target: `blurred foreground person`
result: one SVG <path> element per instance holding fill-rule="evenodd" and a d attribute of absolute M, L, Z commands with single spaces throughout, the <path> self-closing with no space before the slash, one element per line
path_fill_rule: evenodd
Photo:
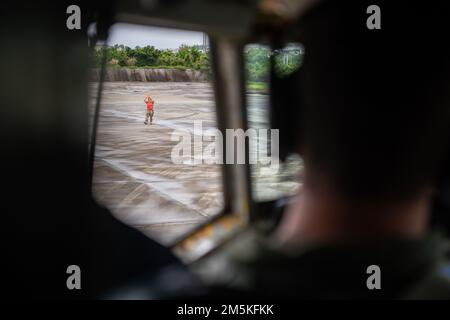
<path fill-rule="evenodd" d="M 378 31 L 366 28 L 366 7 L 371 4 L 325 1 L 310 11 L 299 23 L 300 41 L 305 46 L 305 59 L 302 67 L 292 76 L 285 111 L 295 124 L 298 135 L 295 149 L 304 159 L 303 187 L 287 207 L 274 235 L 269 239 L 254 239 L 236 254 L 229 270 L 234 270 L 235 277 L 231 284 L 237 286 L 245 296 L 277 298 L 361 299 L 450 298 L 450 282 L 444 271 L 446 267 L 444 239 L 429 228 L 430 206 L 448 157 L 450 130 L 450 53 L 447 45 L 448 31 L 445 24 L 449 11 L 435 3 L 425 6 L 415 6 L 411 3 L 381 4 L 382 24 Z"/>

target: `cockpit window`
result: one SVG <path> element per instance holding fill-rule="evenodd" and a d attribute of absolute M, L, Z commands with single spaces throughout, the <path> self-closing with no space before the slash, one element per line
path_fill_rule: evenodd
<path fill-rule="evenodd" d="M 169 245 L 222 210 L 223 202 L 221 167 L 211 158 L 211 154 L 206 151 L 211 139 L 209 132 L 217 128 L 215 104 L 210 72 L 208 39 L 203 33 L 119 24 L 113 27 L 107 45 L 95 49 L 90 83 L 91 95 L 90 106 L 94 109 L 100 76 L 100 61 L 106 53 L 106 64 L 99 116 L 97 124 L 93 181 L 93 193 L 97 201 L 110 209 L 116 217 L 162 243 Z"/>
<path fill-rule="evenodd" d="M 300 68 L 302 64 L 304 55 L 304 49 L 302 45 L 297 43 L 289 43 L 285 47 L 273 51 L 274 61 L 274 69 L 278 77 L 283 78 L 291 74 Z"/>

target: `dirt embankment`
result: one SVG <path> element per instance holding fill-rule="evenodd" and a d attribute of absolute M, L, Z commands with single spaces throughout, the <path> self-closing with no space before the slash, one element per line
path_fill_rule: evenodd
<path fill-rule="evenodd" d="M 105 75 L 105 82 L 125 82 L 129 81 L 146 82 L 205 82 L 209 80 L 208 73 L 204 71 L 188 69 L 184 70 L 174 69 L 147 69 L 117 68 L 107 68 Z M 100 69 L 96 68 L 90 70 L 90 81 L 99 81 L 100 75 Z"/>

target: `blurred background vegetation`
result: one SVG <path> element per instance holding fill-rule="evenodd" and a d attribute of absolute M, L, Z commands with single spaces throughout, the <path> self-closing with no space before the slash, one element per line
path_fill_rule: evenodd
<path fill-rule="evenodd" d="M 102 55 L 106 54 L 108 67 L 124 67 L 147 68 L 173 68 L 184 69 L 209 70 L 209 57 L 207 53 L 200 51 L 197 47 L 193 46 L 182 45 L 176 50 L 171 50 L 167 49 L 163 50 L 157 49 L 152 46 L 138 47 L 132 48 L 122 45 L 116 45 L 111 47 L 99 47 L 94 50 L 93 59 L 94 66 L 99 67 L 101 63 Z"/>
<path fill-rule="evenodd" d="M 208 51 L 201 50 L 196 46 L 191 46 L 183 45 L 175 50 L 166 49 L 162 50 L 152 46 L 138 47 L 132 48 L 122 45 L 116 45 L 109 47 L 99 47 L 94 50 L 93 57 L 93 67 L 99 67 L 101 64 L 102 55 L 106 53 L 107 61 L 107 67 L 150 68 L 179 69 L 192 69 L 210 72 L 210 60 Z M 271 56 L 275 64 L 275 70 L 280 77 L 286 76 L 294 71 L 301 65 L 303 58 L 303 48 L 298 45 L 291 45 L 279 50 L 272 51 L 269 47 L 258 45 L 247 45 L 244 51 L 247 79 L 249 88 L 256 89 L 266 89 L 270 70 Z"/>

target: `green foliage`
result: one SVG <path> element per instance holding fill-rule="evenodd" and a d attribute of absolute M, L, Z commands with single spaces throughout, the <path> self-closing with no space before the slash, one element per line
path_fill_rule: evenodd
<path fill-rule="evenodd" d="M 290 74 L 299 68 L 301 65 L 303 57 L 303 48 L 296 46 L 289 46 L 283 49 L 272 51 L 268 48 L 263 46 L 252 46 L 247 49 L 245 55 L 247 78 L 249 82 L 267 82 L 269 76 L 270 70 L 271 57 L 273 57 L 274 65 L 274 70 L 279 77 L 284 77 Z"/>
<path fill-rule="evenodd" d="M 246 86 L 248 90 L 265 91 L 269 90 L 268 89 L 268 83 L 266 82 L 247 82 L 247 86 Z"/>
<path fill-rule="evenodd" d="M 271 53 L 269 49 L 265 47 L 261 47 L 252 47 L 248 48 L 245 54 L 245 61 L 247 77 L 248 81 L 256 82 L 267 81 L 270 69 L 270 55 Z"/>
<path fill-rule="evenodd" d="M 131 58 L 135 58 L 135 65 L 139 67 L 155 65 L 157 62 L 160 52 L 161 51 L 156 49 L 152 46 L 146 46 L 142 48 L 141 47 L 137 47 L 134 49 L 129 50 L 127 55 Z"/>
<path fill-rule="evenodd" d="M 302 63 L 303 59 L 303 53 L 302 49 L 296 48 L 287 48 L 282 50 L 275 52 L 274 59 L 274 68 L 277 75 L 282 78 L 292 73 L 300 67 Z"/>

